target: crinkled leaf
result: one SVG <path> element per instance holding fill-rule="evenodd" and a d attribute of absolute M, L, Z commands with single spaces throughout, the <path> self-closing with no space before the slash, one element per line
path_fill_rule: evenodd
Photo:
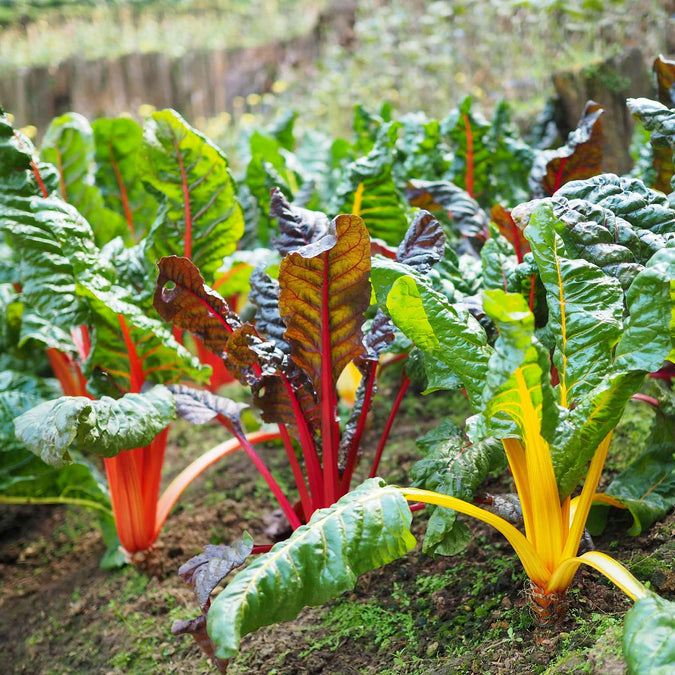
<path fill-rule="evenodd" d="M 291 345 L 293 360 L 305 371 L 312 381 L 315 391 L 322 391 L 323 372 L 329 372 L 334 386 L 347 363 L 359 357 L 363 351 L 361 328 L 370 299 L 370 240 L 362 218 L 354 216 L 338 216 L 333 222 L 332 232 L 321 240 L 290 254 L 282 261 L 279 274 L 280 293 L 279 310 L 286 325 L 285 340 Z"/>
<path fill-rule="evenodd" d="M 279 188 L 274 188 L 271 193 L 270 204 L 270 217 L 277 219 L 279 232 L 279 236 L 273 239 L 273 244 L 282 256 L 297 250 L 322 238 L 328 233 L 330 226 L 330 219 L 323 213 L 291 205 Z"/>
<path fill-rule="evenodd" d="M 67 329 L 86 322 L 88 312 L 87 303 L 77 296 L 76 287 L 78 281 L 85 280 L 97 286 L 107 286 L 115 271 L 100 257 L 90 226 L 72 206 L 57 198 L 17 198 L 4 200 L 0 205 L 0 223 L 8 231 L 13 246 L 21 258 L 20 278 L 23 294 L 28 304 L 55 325 Z"/>
<path fill-rule="evenodd" d="M 192 587 L 201 606 L 205 606 L 215 588 L 232 570 L 241 566 L 250 555 L 253 547 L 253 538 L 245 531 L 240 539 L 229 545 L 208 545 L 204 547 L 204 552 L 193 557 L 179 568 L 178 573 L 188 585 Z"/>
<path fill-rule="evenodd" d="M 95 147 L 96 173 L 96 183 L 102 194 L 106 206 L 124 218 L 124 231 L 120 233 L 128 241 L 140 241 L 149 231 L 158 211 L 158 204 L 154 195 L 143 185 L 140 159 L 143 141 L 143 133 L 141 127 L 133 119 L 120 117 L 115 119 L 98 119 L 92 123 Z"/>
<path fill-rule="evenodd" d="M 412 486 L 453 496 L 466 501 L 472 501 L 474 491 L 485 479 L 489 472 L 505 466 L 505 456 L 500 442 L 490 438 L 472 445 L 449 419 L 445 421 L 419 439 L 416 444 L 425 456 L 414 464 L 411 470 Z M 456 511 L 439 507 L 427 507 L 431 512 L 423 546 L 424 552 L 445 555 L 454 555 L 465 548 L 468 528 L 456 521 Z"/>
<path fill-rule="evenodd" d="M 276 544 L 269 553 L 263 555 L 236 576 L 212 604 L 208 617 L 208 633 L 217 647 L 216 653 L 221 658 L 233 657 L 238 651 L 241 637 L 265 625 L 294 618 L 305 605 L 319 605 L 353 587 L 359 575 L 388 563 L 401 556 L 414 547 L 415 541 L 410 533 L 411 513 L 404 498 L 398 489 L 385 486 L 382 479 L 369 479 L 329 508 L 316 511 L 308 524 L 297 529 L 288 540 Z"/>
<path fill-rule="evenodd" d="M 15 419 L 16 434 L 25 445 L 48 464 L 60 466 L 70 461 L 70 451 L 85 452 L 107 457 L 115 456 L 121 451 L 148 445 L 175 417 L 175 406 L 173 397 L 166 387 L 157 386 L 145 393 L 128 394 L 117 400 L 107 397 L 97 400 L 91 400 L 85 397 L 62 397 L 56 400 L 44 402 Z"/>
<path fill-rule="evenodd" d="M 660 235 L 645 229 L 634 228 L 630 223 L 605 207 L 580 199 L 567 200 L 561 193 L 561 189 L 552 199 L 554 215 L 567 226 L 558 230 L 568 251 L 575 257 L 580 257 L 598 266 L 606 273 L 618 279 L 624 289 L 628 288 L 637 274 L 641 272 L 644 264 L 656 251 L 665 246 L 664 238 Z"/>
<path fill-rule="evenodd" d="M 360 216 L 364 221 L 372 238 L 382 239 L 386 244 L 398 246 L 408 229 L 405 204 L 396 186 L 393 173 L 394 156 L 393 151 L 396 138 L 396 127 L 386 125 L 380 132 L 377 142 L 368 155 L 353 162 L 345 168 L 342 182 L 337 190 L 333 211 Z"/>
<path fill-rule="evenodd" d="M 612 349 L 621 333 L 623 309 L 623 294 L 618 280 L 607 276 L 597 267 L 583 260 L 569 259 L 562 240 L 556 230 L 562 225 L 554 216 L 550 205 L 543 203 L 533 211 L 525 234 L 530 242 L 541 280 L 546 289 L 549 312 L 549 326 L 556 342 L 553 362 L 558 371 L 560 380 L 560 403 L 567 408 L 573 400 L 578 400 L 597 385 L 612 367 Z"/>
<path fill-rule="evenodd" d="M 639 599 L 626 615 L 623 639 L 623 649 L 629 675 L 670 675 L 675 665 L 675 603 L 664 599 L 650 592 L 645 598 Z"/>
<path fill-rule="evenodd" d="M 533 194 L 539 197 L 554 194 L 561 186 L 570 181 L 586 179 L 602 173 L 602 142 L 603 138 L 601 116 L 604 110 L 596 103 L 589 101 L 586 105 L 577 128 L 570 133 L 565 145 L 555 150 L 542 151 L 535 159 L 530 176 L 530 187 Z"/>
<path fill-rule="evenodd" d="M 557 194 L 570 200 L 581 199 L 591 202 L 611 211 L 617 216 L 629 222 L 637 230 L 647 230 L 668 237 L 675 231 L 675 211 L 671 207 L 666 196 L 660 192 L 651 189 L 638 179 L 630 177 L 619 177 L 613 174 L 603 174 L 583 181 L 574 181 L 564 186 Z"/>
<path fill-rule="evenodd" d="M 227 160 L 220 150 L 205 137 L 187 124 L 175 111 L 167 110 L 153 113 L 145 122 L 141 166 L 141 178 L 164 196 L 162 207 L 149 235 L 148 256 L 152 260 L 171 255 L 182 255 L 191 259 L 210 283 L 225 257 L 235 250 L 244 229 L 243 215 L 235 196 L 235 185 L 229 171 Z"/>
<path fill-rule="evenodd" d="M 518 262 L 512 246 L 506 238 L 502 236 L 496 228 L 490 226 L 490 236 L 481 249 L 482 279 L 485 290 L 492 289 L 500 289 L 513 292 L 519 290 L 513 286 L 514 275 Z"/>
<path fill-rule="evenodd" d="M 421 275 L 427 274 L 435 264 L 443 258 L 445 247 L 445 236 L 438 220 L 428 211 L 420 210 L 416 215 L 397 250 L 396 257 L 397 261 L 408 265 Z"/>
<path fill-rule="evenodd" d="M 413 112 L 402 116 L 399 121 L 401 126 L 401 136 L 396 146 L 397 160 L 394 166 L 394 170 L 398 184 L 403 184 L 412 179 L 439 180 L 448 169 L 447 148 L 441 141 L 440 121 L 434 120 L 429 120 L 423 112 Z"/>
<path fill-rule="evenodd" d="M 268 275 L 257 267 L 251 274 L 249 300 L 255 307 L 255 323 L 258 333 L 271 339 L 279 349 L 286 353 L 290 353 L 290 347 L 284 338 L 286 327 L 281 317 L 279 309 L 279 297 L 280 291 L 279 282 Z"/>

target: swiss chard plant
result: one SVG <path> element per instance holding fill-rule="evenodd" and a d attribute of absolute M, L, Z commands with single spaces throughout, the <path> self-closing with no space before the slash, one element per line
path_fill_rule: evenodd
<path fill-rule="evenodd" d="M 174 502 L 192 479 L 235 445 L 226 443 L 191 465 L 160 498 L 159 490 L 168 426 L 175 413 L 174 395 L 159 385 L 190 379 L 199 383 L 208 373 L 152 313 L 153 262 L 158 252 L 190 251 L 213 276 L 224 256 L 233 252 L 243 227 L 225 157 L 172 112 L 157 113 L 146 125 L 145 137 L 127 119 L 96 123 L 94 134 L 82 120 L 74 116 L 57 121 L 46 138 L 42 154 L 55 165 L 38 161 L 28 140 L 2 118 L 2 148 L 6 177 L 2 187 L 0 218 L 8 242 L 6 275 L 16 294 L 18 343 L 42 343 L 66 397 L 42 404 L 15 421 L 22 442 L 50 465 L 63 465 L 82 453 L 103 456 L 119 540 L 126 554 L 142 560 L 152 546 Z M 102 249 L 96 244 L 112 234 L 104 227 L 115 208 L 126 225 Z M 98 225 L 97 234 L 78 210 L 64 198 L 78 205 Z M 97 191 L 91 179 L 95 168 L 104 189 Z M 141 176 L 146 185 L 146 198 L 137 190 Z M 213 231 L 218 233 L 217 245 L 208 238 Z M 271 437 L 264 432 L 252 440 Z"/>

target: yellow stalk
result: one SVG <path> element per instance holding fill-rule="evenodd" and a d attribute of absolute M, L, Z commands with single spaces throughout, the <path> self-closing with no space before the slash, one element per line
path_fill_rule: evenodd
<path fill-rule="evenodd" d="M 574 575 L 580 564 L 586 564 L 598 570 L 630 597 L 635 601 L 646 596 L 647 590 L 626 568 L 617 561 L 603 553 L 596 551 L 591 551 L 577 557 L 567 558 L 560 564 L 551 577 L 546 588 L 547 593 L 561 592 L 567 589 Z"/>
<path fill-rule="evenodd" d="M 512 438 L 505 438 L 502 441 L 508 463 L 512 473 L 516 489 L 519 496 L 527 538 L 535 545 L 534 534 L 533 517 L 529 486 L 527 479 L 527 465 L 525 452 L 521 443 L 518 439 Z"/>
<path fill-rule="evenodd" d="M 545 567 L 537 551 L 522 533 L 504 519 L 481 508 L 457 498 L 430 491 L 414 488 L 399 488 L 408 501 L 418 501 L 452 509 L 478 519 L 494 527 L 505 537 L 514 549 L 520 560 L 529 578 L 540 587 L 545 587 L 551 573 Z"/>
<path fill-rule="evenodd" d="M 581 494 L 575 505 L 575 511 L 568 537 L 558 562 L 561 562 L 576 555 L 578 550 L 588 516 L 604 465 L 612 435 L 611 431 L 599 444 L 591 461 Z M 568 585 L 572 582 L 573 572 L 569 579 Z"/>
<path fill-rule="evenodd" d="M 529 494 L 533 516 L 534 545 L 542 561 L 549 571 L 553 571 L 559 560 L 560 553 L 563 548 L 564 534 L 567 530 L 567 523 L 563 526 L 561 508 L 557 484 L 549 448 L 541 435 L 539 417 L 536 413 L 521 367 L 514 372 L 518 389 L 522 413 L 528 482 L 530 490 Z"/>

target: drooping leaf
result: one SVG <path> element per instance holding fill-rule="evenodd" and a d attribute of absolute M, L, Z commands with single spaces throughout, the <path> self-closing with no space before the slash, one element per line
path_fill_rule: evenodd
<path fill-rule="evenodd" d="M 286 325 L 285 340 L 291 345 L 293 360 L 305 371 L 312 381 L 315 391 L 322 391 L 322 379 L 326 373 L 334 386 L 346 364 L 360 356 L 363 351 L 361 327 L 370 298 L 370 240 L 362 218 L 354 216 L 339 216 L 333 221 L 332 232 L 319 241 L 290 254 L 282 261 L 279 274 L 280 293 L 279 310 Z"/>
<path fill-rule="evenodd" d="M 158 204 L 154 195 L 143 186 L 140 161 L 143 139 L 142 129 L 133 119 L 120 117 L 115 119 L 100 118 L 92 123 L 95 147 L 96 173 L 96 184 L 100 189 L 106 206 L 124 218 L 124 229 L 123 236 L 126 241 L 139 241 L 148 233 L 157 214 Z"/>
<path fill-rule="evenodd" d="M 279 237 L 272 240 L 273 244 L 282 256 L 314 242 L 322 238 L 328 233 L 330 226 L 330 220 L 325 214 L 291 205 L 278 187 L 271 192 L 270 205 L 270 216 L 278 220 Z"/>
<path fill-rule="evenodd" d="M 158 264 L 159 272 L 154 299 L 154 307 L 163 319 L 172 323 L 182 329 L 190 331 L 199 337 L 208 349 L 217 354 L 222 353 L 232 332 L 241 326 L 240 318 L 231 311 L 221 296 L 206 286 L 198 268 L 187 258 L 171 256 L 160 260 Z"/>
<path fill-rule="evenodd" d="M 42 403 L 14 420 L 16 432 L 21 441 L 33 452 L 50 465 L 60 466 L 70 462 L 70 450 L 95 454 L 106 457 L 112 457 L 124 450 L 148 445 L 170 422 L 175 417 L 175 406 L 173 397 L 166 387 L 158 386 L 145 393 L 137 394 L 128 394 L 117 400 L 107 397 L 97 400 L 91 400 L 85 397 L 64 397 Z"/>
<path fill-rule="evenodd" d="M 530 176 L 530 187 L 533 194 L 539 197 L 554 194 L 561 186 L 570 181 L 586 179 L 602 173 L 602 127 L 601 116 L 604 110 L 596 103 L 589 101 L 586 105 L 577 128 L 571 132 L 565 145 L 558 149 L 542 151 L 535 159 Z"/>
<path fill-rule="evenodd" d="M 411 276 L 402 264 L 398 270 L 391 264 L 376 260 L 373 264 L 372 280 L 381 306 L 385 306 L 387 312 L 399 329 L 425 353 L 425 366 L 430 389 L 445 388 L 444 381 L 455 382 L 458 376 L 475 406 L 479 404 L 482 388 L 491 351 L 484 330 L 463 306 L 450 304 L 447 299 L 420 280 Z"/>
<path fill-rule="evenodd" d="M 294 618 L 303 606 L 320 604 L 353 587 L 359 575 L 388 563 L 409 551 L 416 544 L 409 530 L 411 513 L 401 493 L 395 488 L 385 486 L 381 479 L 370 479 L 329 508 L 316 511 L 308 524 L 297 529 L 288 540 L 279 543 L 236 576 L 211 605 L 207 625 L 209 635 L 217 647 L 216 654 L 221 658 L 233 657 L 238 651 L 241 637 L 265 625 Z"/>
<path fill-rule="evenodd" d="M 675 505 L 675 443 L 662 443 L 650 447 L 642 453 L 620 474 L 605 488 L 604 493 L 618 499 L 630 512 L 633 517 L 633 524 L 627 532 L 631 535 L 638 535 L 652 524 L 670 511 Z"/>
<path fill-rule="evenodd" d="M 208 545 L 204 547 L 204 552 L 195 556 L 181 566 L 178 573 L 181 577 L 194 591 L 199 603 L 203 608 L 207 603 L 211 594 L 218 584 L 233 570 L 241 566 L 250 555 L 253 547 L 253 538 L 245 531 L 241 539 L 230 545 Z"/>
<path fill-rule="evenodd" d="M 396 127 L 386 124 L 380 132 L 376 143 L 369 154 L 354 161 L 345 168 L 342 182 L 337 189 L 333 212 L 360 216 L 364 221 L 371 237 L 381 239 L 387 244 L 396 246 L 400 243 L 408 228 L 405 204 L 396 186 L 393 173 L 393 150 L 396 138 Z"/>
<path fill-rule="evenodd" d="M 560 223 L 554 216 L 550 205 L 542 204 L 535 208 L 525 232 L 531 246 L 541 279 L 546 289 L 550 328 L 556 343 L 553 361 L 560 377 L 560 402 L 565 407 L 595 387 L 612 367 L 612 348 L 622 332 L 623 296 L 620 285 L 616 279 L 607 276 L 597 267 L 582 260 L 568 258 L 562 239 L 557 233 Z"/>
<path fill-rule="evenodd" d="M 225 257 L 235 250 L 244 228 L 242 211 L 235 197 L 235 185 L 229 171 L 227 160 L 220 150 L 202 135 L 187 124 L 174 110 L 154 112 L 147 120 L 144 128 L 141 167 L 141 178 L 163 196 L 162 207 L 149 235 L 148 258 L 153 261 L 165 256 L 176 255 L 189 257 L 199 268 L 210 283 Z"/>
<path fill-rule="evenodd" d="M 441 424 L 417 440 L 417 446 L 426 456 L 414 464 L 411 470 L 412 486 L 430 490 L 471 502 L 475 489 L 485 480 L 489 472 L 504 466 L 505 458 L 501 444 L 493 438 L 471 444 L 450 420 L 444 420 Z M 456 512 L 449 509 L 437 507 L 427 507 L 431 512 L 425 535 L 423 551 L 443 555 L 454 555 L 464 548 L 470 536 L 468 528 L 456 520 Z"/>
<path fill-rule="evenodd" d="M 57 167 L 59 175 L 59 193 L 62 199 L 76 207 L 78 211 L 93 227 L 98 244 L 102 244 L 124 232 L 124 222 L 120 215 L 104 206 L 103 198 L 98 186 L 94 184 L 94 139 L 92 129 L 85 117 L 75 113 L 69 113 L 53 119 L 43 139 L 40 152 L 41 158 Z"/>
<path fill-rule="evenodd" d="M 623 649 L 629 675 L 670 675 L 675 664 L 675 604 L 650 592 L 646 597 L 638 600 L 626 615 L 623 640 Z"/>

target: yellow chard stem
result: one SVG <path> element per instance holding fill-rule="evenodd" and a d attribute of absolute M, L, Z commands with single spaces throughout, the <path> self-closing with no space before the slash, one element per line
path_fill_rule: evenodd
<path fill-rule="evenodd" d="M 534 529 L 529 485 L 527 479 L 527 465 L 525 452 L 521 443 L 518 439 L 512 438 L 505 438 L 502 441 L 508 463 L 511 470 L 517 492 L 519 496 L 522 511 L 525 530 L 528 540 L 534 545 L 536 545 Z"/>
<path fill-rule="evenodd" d="M 494 527 L 505 537 L 514 549 L 520 560 L 529 578 L 539 586 L 544 587 L 551 574 L 543 564 L 535 548 L 519 530 L 502 518 L 479 507 L 454 497 L 416 488 L 399 488 L 407 500 L 421 502 L 446 507 L 480 520 Z"/>
<path fill-rule="evenodd" d="M 602 552 L 592 551 L 577 557 L 568 558 L 559 565 L 552 576 L 546 589 L 548 593 L 557 592 L 567 588 L 580 564 L 586 564 L 598 570 L 630 597 L 635 600 L 645 597 L 647 593 L 645 586 L 640 582 L 620 563 Z"/>
<path fill-rule="evenodd" d="M 558 563 L 568 525 L 563 520 L 557 484 L 549 447 L 541 435 L 539 418 L 533 404 L 522 369 L 520 367 L 514 374 L 518 388 L 523 416 L 524 438 L 529 494 L 533 516 L 534 545 L 542 561 L 549 571 L 553 571 Z"/>

